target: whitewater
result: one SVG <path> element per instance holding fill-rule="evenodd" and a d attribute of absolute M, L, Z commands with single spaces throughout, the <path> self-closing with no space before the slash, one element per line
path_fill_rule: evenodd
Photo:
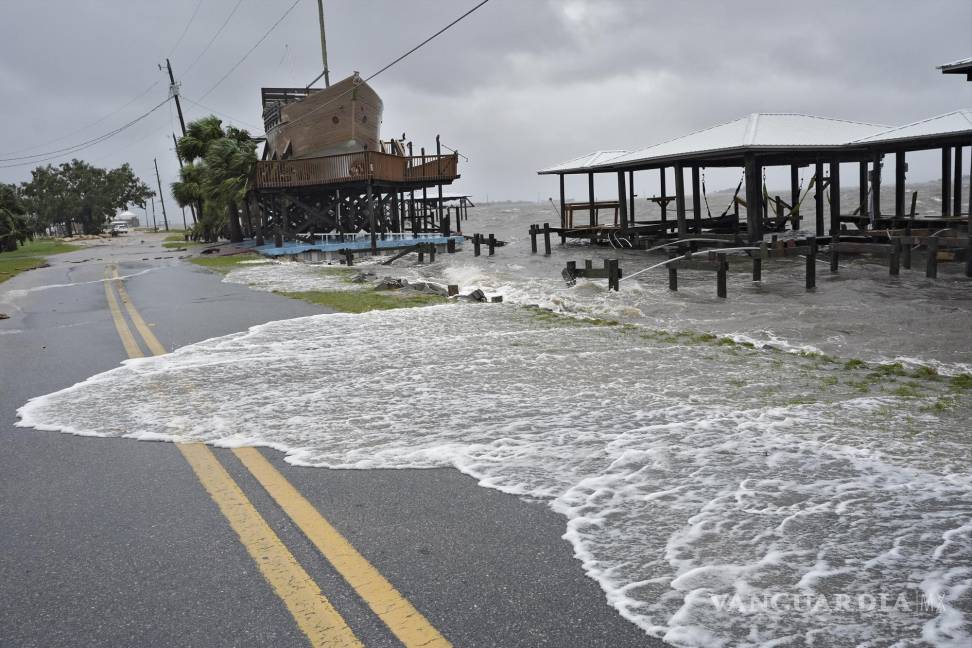
<path fill-rule="evenodd" d="M 285 452 L 290 463 L 336 469 L 455 467 L 487 487 L 544 502 L 565 517 L 565 534 L 587 574 L 599 582 L 610 605 L 647 632 L 680 646 L 967 646 L 972 640 L 972 441 L 968 431 L 970 399 L 955 377 L 968 369 L 970 292 L 948 279 L 932 284 L 909 276 L 892 285 L 880 268 L 853 261 L 811 295 L 803 294 L 800 263 L 764 271 L 764 287 L 732 275 L 729 300 L 717 301 L 704 274 L 687 274 L 674 296 L 658 275 L 638 277 L 613 294 L 594 281 L 568 288 L 558 279 L 563 260 L 619 255 L 628 274 L 651 263 L 643 255 L 558 246 L 553 259 L 533 258 L 521 237 L 530 207 L 518 211 L 494 209 L 481 221 L 511 243 L 494 257 L 473 259 L 468 251 L 428 266 L 364 267 L 375 274 L 438 281 L 504 295 L 504 304 L 449 303 L 439 306 L 355 314 L 328 314 L 273 322 L 178 349 L 165 356 L 132 360 L 60 392 L 35 398 L 20 409 L 20 425 L 75 434 L 172 441 L 201 441 L 223 447 L 262 445 Z M 334 269 L 276 263 L 243 265 L 225 278 L 266 290 L 363 289 Z"/>

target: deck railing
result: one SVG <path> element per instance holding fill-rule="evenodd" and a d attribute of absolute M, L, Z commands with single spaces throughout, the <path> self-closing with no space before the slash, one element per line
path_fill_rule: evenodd
<path fill-rule="evenodd" d="M 259 161 L 255 167 L 251 186 L 256 189 L 301 187 L 364 181 L 411 182 L 450 182 L 458 177 L 458 163 L 457 154 L 416 156 L 407 157 L 374 151 L 362 151 L 351 153 L 311 158 Z"/>

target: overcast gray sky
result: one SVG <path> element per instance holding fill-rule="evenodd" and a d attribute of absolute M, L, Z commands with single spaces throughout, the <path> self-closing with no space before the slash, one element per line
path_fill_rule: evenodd
<path fill-rule="evenodd" d="M 556 193 L 556 179 L 535 176 L 536 169 L 597 149 L 642 147 L 756 111 L 797 112 L 896 125 L 972 105 L 972 85 L 961 77 L 940 75 L 935 65 L 972 55 L 972 3 L 968 0 L 781 1 L 495 0 L 371 83 L 384 100 L 383 137 L 405 133 L 419 145 L 433 146 L 436 133 L 471 159 L 462 163 L 460 187 L 483 199 L 535 199 Z M 57 149 L 103 134 L 140 115 L 166 97 L 167 83 L 157 66 L 169 54 L 181 85 L 188 120 L 216 110 L 225 120 L 261 133 L 260 86 L 304 86 L 321 71 L 316 0 L 302 0 L 256 50 L 215 89 L 210 89 L 290 6 L 293 0 L 242 0 L 211 48 L 199 57 L 239 0 L 0 1 L 0 133 L 0 159 Z M 471 7 L 474 0 L 325 0 L 331 79 L 339 79 L 357 69 L 366 77 Z M 165 106 L 125 132 L 75 155 L 106 167 L 129 161 L 145 181 L 155 183 L 152 159 L 157 156 L 164 185 L 178 175 L 170 135 L 178 127 L 173 106 Z M 912 164 L 914 180 L 938 177 L 934 158 Z M 31 166 L 0 169 L 0 181 L 27 180 Z M 710 180 L 710 189 L 735 185 L 734 173 Z"/>

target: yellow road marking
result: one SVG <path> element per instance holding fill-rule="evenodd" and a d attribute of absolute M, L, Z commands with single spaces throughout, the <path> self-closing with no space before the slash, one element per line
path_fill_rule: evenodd
<path fill-rule="evenodd" d="M 300 628 L 308 638 L 313 648 L 364 648 L 340 614 L 323 594 L 317 585 L 266 522 L 209 448 L 202 444 L 176 444 L 200 481 L 239 537 L 241 542 L 275 592 L 282 600 Z M 116 283 L 124 299 L 133 323 L 143 322 L 139 331 L 148 347 L 157 355 L 167 353 L 145 324 L 118 280 L 117 269 L 112 273 L 110 268 L 106 268 L 106 279 L 113 275 L 116 280 L 104 282 L 109 305 L 116 328 L 130 358 L 144 357 L 126 323 L 110 283 Z"/>
<path fill-rule="evenodd" d="M 202 444 L 176 444 L 212 498 L 217 504 L 266 579 L 284 602 L 301 629 L 315 647 L 363 647 L 342 617 L 322 593 L 310 575 L 304 570 L 255 508 L 209 448 Z"/>
<path fill-rule="evenodd" d="M 141 336 L 153 355 L 165 355 L 167 351 L 154 335 L 134 306 L 118 274 L 117 265 L 112 270 L 112 278 L 116 289 L 136 329 Z"/>
<path fill-rule="evenodd" d="M 105 270 L 106 280 L 104 283 L 107 301 L 114 324 L 127 354 L 129 358 L 139 358 L 144 356 L 141 350 L 126 323 L 117 299 L 112 289 L 111 282 L 107 281 L 111 275 L 111 267 L 107 265 Z"/>
<path fill-rule="evenodd" d="M 255 447 L 235 448 L 234 453 L 325 557 L 407 648 L 422 646 L 444 648 L 451 645 L 410 602 L 401 595 L 317 510 Z"/>

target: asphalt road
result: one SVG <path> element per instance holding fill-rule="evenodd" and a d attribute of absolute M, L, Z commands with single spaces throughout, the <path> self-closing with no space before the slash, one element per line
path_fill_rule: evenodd
<path fill-rule="evenodd" d="M 29 398 L 54 391 L 111 368 L 127 357 L 107 304 L 104 280 L 106 264 L 116 264 L 131 300 L 166 350 L 268 321 L 323 312 L 316 306 L 222 282 L 219 275 L 186 263 L 159 246 L 160 237 L 135 234 L 103 245 L 51 258 L 51 267 L 28 272 L 0 285 L 0 311 L 11 316 L 0 327 L 0 646 L 309 646 L 310 641 L 175 444 L 80 437 L 13 427 L 16 409 Z M 598 584 L 584 575 L 563 535 L 564 520 L 545 506 L 480 487 L 455 470 L 342 471 L 289 466 L 276 451 L 259 450 L 315 509 L 454 646 L 624 647 L 660 645 L 608 606 Z M 215 449 L 215 455 L 259 513 L 365 646 L 398 646 L 402 644 L 232 451 Z"/>

